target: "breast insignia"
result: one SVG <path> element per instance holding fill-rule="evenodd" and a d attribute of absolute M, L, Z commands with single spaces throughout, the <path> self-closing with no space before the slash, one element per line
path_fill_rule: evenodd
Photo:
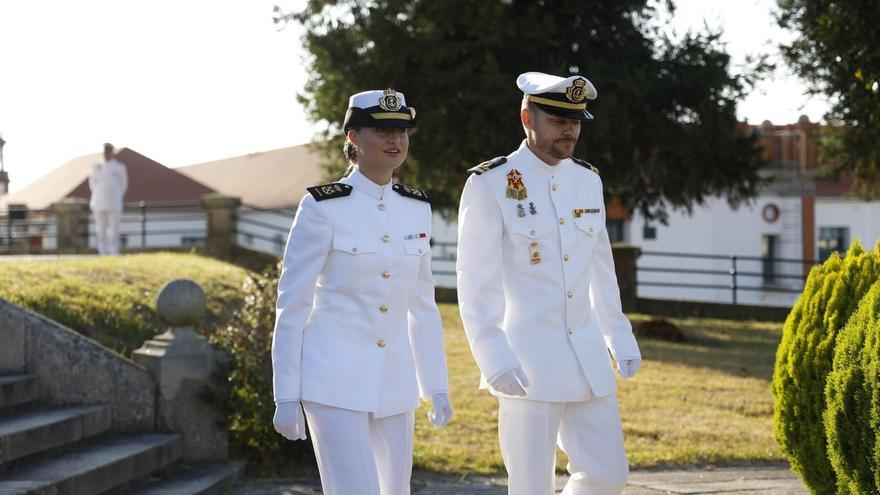
<path fill-rule="evenodd" d="M 408 197 L 422 201 L 430 203 L 430 199 L 426 192 L 422 189 L 414 187 L 399 183 L 393 184 L 393 190 L 403 196 Z"/>
<path fill-rule="evenodd" d="M 321 201 L 335 198 L 344 197 L 350 195 L 353 188 L 350 185 L 342 183 L 332 183 L 328 184 L 316 186 L 307 187 L 307 191 L 313 196 L 316 201 Z"/>
<path fill-rule="evenodd" d="M 600 171 L 596 167 L 589 163 L 583 160 L 573 157 L 571 157 L 572 161 L 577 164 L 586 168 L 594 172 L 598 175 Z"/>
<path fill-rule="evenodd" d="M 479 175 L 488 171 L 503 164 L 507 162 L 507 157 L 501 156 L 484 162 L 474 167 L 470 168 L 467 172 Z"/>

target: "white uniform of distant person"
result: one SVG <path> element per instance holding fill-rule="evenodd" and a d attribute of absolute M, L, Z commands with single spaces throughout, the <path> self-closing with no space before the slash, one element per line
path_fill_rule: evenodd
<path fill-rule="evenodd" d="M 624 489 L 628 474 L 613 365 L 624 379 L 633 377 L 642 359 L 629 322 L 622 311 L 608 234 L 601 178 L 593 166 L 572 156 L 584 120 L 593 119 L 585 104 L 597 96 L 593 84 L 583 76 L 560 77 L 534 72 L 519 75 L 517 84 L 523 95 L 520 117 L 527 137 L 514 153 L 472 167 L 461 198 L 458 222 L 457 282 L 460 313 L 473 355 L 482 374 L 481 388 L 488 388 L 499 400 L 499 440 L 512 495 L 553 495 L 556 444 L 568 455 L 570 478 L 562 493 L 566 495 L 616 495 Z"/>
<path fill-rule="evenodd" d="M 276 410 L 274 428 L 290 440 L 306 439 L 303 407 L 312 439 L 325 495 L 409 495 L 413 451 L 414 411 L 421 398 L 434 403 L 428 419 L 437 427 L 444 426 L 452 416 L 440 313 L 435 302 L 431 263 L 431 207 L 426 191 L 391 181 L 393 172 L 402 165 L 409 147 L 409 129 L 415 126 L 415 110 L 406 106 L 404 94 L 392 90 L 368 91 L 351 96 L 343 125 L 347 137 L 344 152 L 350 164 L 349 173 L 338 182 L 308 188 L 297 210 L 284 253 L 278 293 L 272 353 Z"/>
<path fill-rule="evenodd" d="M 96 247 L 100 255 L 118 255 L 120 251 L 119 228 L 120 219 L 123 208 L 123 198 L 128 186 L 128 177 L 125 165 L 114 158 L 115 151 L 113 145 L 105 142 L 104 149 L 104 162 L 94 164 L 89 175 L 89 185 L 91 193 L 90 206 L 93 215 L 96 238 Z"/>

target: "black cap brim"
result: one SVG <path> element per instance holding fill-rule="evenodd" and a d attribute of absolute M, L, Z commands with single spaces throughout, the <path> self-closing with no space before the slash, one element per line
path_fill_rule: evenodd
<path fill-rule="evenodd" d="M 412 128 L 416 127 L 416 122 L 414 117 L 415 111 L 409 107 L 403 107 L 395 111 L 387 111 L 377 106 L 364 109 L 355 107 L 352 107 L 347 110 L 343 124 L 343 128 L 346 132 L 352 128 L 360 128 L 364 127 L 373 128 Z"/>
<path fill-rule="evenodd" d="M 592 120 L 594 117 L 585 109 L 571 110 L 534 102 L 532 103 L 545 112 L 557 116 L 570 119 L 581 120 L 581 121 Z"/>

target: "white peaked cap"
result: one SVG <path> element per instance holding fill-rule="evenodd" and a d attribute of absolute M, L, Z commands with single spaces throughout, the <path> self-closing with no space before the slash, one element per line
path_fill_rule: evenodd
<path fill-rule="evenodd" d="M 358 93 L 350 96 L 348 107 L 351 108 L 368 108 L 378 106 L 385 96 L 385 91 L 379 90 L 371 90 Z M 396 91 L 394 92 L 399 102 L 401 107 L 406 107 L 405 97 L 403 93 Z"/>
<path fill-rule="evenodd" d="M 575 75 L 565 78 L 539 72 L 526 72 L 518 76 L 516 82 L 520 90 L 527 95 L 537 95 L 545 93 L 560 93 L 565 94 L 568 88 L 573 87 L 575 80 L 585 80 L 585 98 L 594 100 L 597 96 L 597 91 L 591 82 L 586 78 L 579 75 Z"/>

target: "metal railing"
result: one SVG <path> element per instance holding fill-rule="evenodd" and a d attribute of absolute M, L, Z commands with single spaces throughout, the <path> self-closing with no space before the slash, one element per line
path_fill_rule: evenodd
<path fill-rule="evenodd" d="M 266 208 L 243 204 L 236 213 L 236 229 L 235 233 L 236 243 L 252 249 L 252 243 L 247 241 L 259 240 L 268 243 L 272 246 L 271 252 L 280 255 L 283 250 L 295 212 L 294 208 Z"/>
<path fill-rule="evenodd" d="M 119 235 L 123 240 L 123 249 L 155 247 L 173 247 L 181 245 L 195 245 L 203 243 L 207 234 L 206 213 L 200 201 L 139 202 L 124 204 L 119 225 Z M 0 252 L 33 252 L 51 251 L 58 246 L 58 224 L 55 210 L 12 209 L 0 214 Z M 78 221 L 77 237 L 84 246 L 88 246 L 90 241 L 96 237 L 94 215 L 90 214 Z M 154 246 L 149 246 L 152 238 Z"/>
<path fill-rule="evenodd" d="M 124 204 L 121 218 L 119 235 L 126 240 L 124 248 L 130 249 L 136 247 L 145 248 L 150 247 L 149 239 L 153 239 L 159 247 L 169 247 L 174 244 L 179 245 L 196 245 L 203 243 L 208 231 L 205 224 L 206 213 L 200 201 L 183 201 L 149 202 L 140 201 L 136 203 L 128 203 Z M 87 241 L 96 237 L 94 223 L 94 218 L 91 214 L 88 222 Z M 166 242 L 157 242 L 156 237 L 171 236 L 176 239 Z M 186 226 L 188 222 L 199 222 L 199 226 Z M 135 243 L 131 240 L 136 238 L 139 242 Z M 177 235 L 182 238 L 177 240 Z M 183 241 L 189 239 L 188 243 Z"/>
<path fill-rule="evenodd" d="M 0 221 L 0 251 L 32 251 L 42 249 L 44 239 L 54 239 L 56 235 L 54 212 L 50 210 L 35 210 L 11 209 L 3 214 Z"/>
<path fill-rule="evenodd" d="M 432 262 L 450 262 L 455 263 L 456 259 L 456 254 L 457 242 L 443 241 L 432 241 L 431 244 L 433 248 L 439 248 L 440 253 L 435 252 L 432 258 Z M 455 276 L 457 271 L 453 270 L 446 270 L 433 268 L 432 272 L 434 275 Z M 432 249 L 432 253 L 436 250 Z"/>
<path fill-rule="evenodd" d="M 806 277 L 803 273 L 806 267 L 811 267 L 817 264 L 817 260 L 765 257 L 655 251 L 641 251 L 641 257 L 675 258 L 697 260 L 729 260 L 729 268 L 725 270 L 711 269 L 700 269 L 676 267 L 641 266 L 637 262 L 636 273 L 656 273 L 717 276 L 729 277 L 728 284 L 703 283 L 643 281 L 637 275 L 637 286 L 644 286 L 714 290 L 730 290 L 732 305 L 738 305 L 738 291 L 753 291 L 791 293 L 801 293 Z M 798 265 L 800 274 L 776 273 L 775 268 L 768 269 L 765 267 L 774 267 L 777 263 Z M 759 272 L 739 270 L 738 263 L 743 261 L 752 262 L 760 262 L 765 269 Z M 765 283 L 761 285 L 740 285 L 740 278 L 761 278 Z M 786 280 L 799 280 L 798 288 L 773 284 Z"/>

